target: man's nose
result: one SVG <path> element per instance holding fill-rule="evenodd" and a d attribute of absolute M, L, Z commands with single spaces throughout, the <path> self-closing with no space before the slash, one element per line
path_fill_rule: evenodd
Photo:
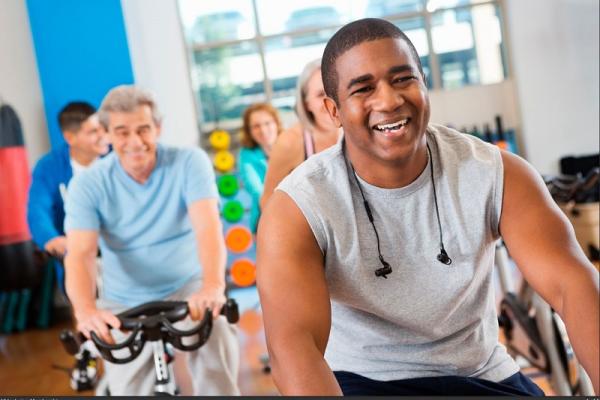
<path fill-rule="evenodd" d="M 95 133 L 96 141 L 104 141 L 108 140 L 108 133 L 102 130 L 99 130 Z"/>
<path fill-rule="evenodd" d="M 135 133 L 131 133 L 133 134 L 128 135 L 127 140 L 127 145 L 130 146 L 139 146 L 143 145 L 143 142 L 139 134 Z"/>
<path fill-rule="evenodd" d="M 383 112 L 392 112 L 397 110 L 400 106 L 404 104 L 405 100 L 401 93 L 388 83 L 378 85 L 373 97 L 373 110 Z"/>
<path fill-rule="evenodd" d="M 98 134 L 96 137 L 96 143 L 102 144 L 106 144 L 108 143 L 109 139 L 108 135 L 104 134 Z"/>

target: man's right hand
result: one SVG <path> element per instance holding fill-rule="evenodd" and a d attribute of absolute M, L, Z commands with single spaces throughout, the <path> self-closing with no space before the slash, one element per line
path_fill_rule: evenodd
<path fill-rule="evenodd" d="M 109 327 L 119 329 L 121 324 L 119 319 L 114 314 L 109 311 L 93 308 L 91 308 L 86 310 L 76 311 L 75 315 L 77 322 L 77 330 L 83 333 L 86 338 L 90 339 L 90 332 L 93 331 L 104 341 L 110 344 L 114 344 L 115 342 L 110 332 Z"/>
<path fill-rule="evenodd" d="M 67 242 L 65 236 L 58 236 L 46 242 L 44 249 L 54 257 L 63 258 L 66 252 L 66 246 Z"/>

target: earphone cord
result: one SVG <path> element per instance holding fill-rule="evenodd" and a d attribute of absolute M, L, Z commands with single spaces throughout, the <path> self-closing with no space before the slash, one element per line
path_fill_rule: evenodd
<path fill-rule="evenodd" d="M 374 223 L 374 219 L 368 202 L 365 197 L 361 186 L 356 173 L 352 164 L 350 163 L 355 180 L 360 192 L 368 218 L 373 228 L 376 238 L 378 254 L 380 261 L 384 267 L 388 266 L 383 257 L 381 253 L 380 246 L 380 242 L 378 232 Z"/>
<path fill-rule="evenodd" d="M 439 235 L 440 247 L 441 251 L 445 252 L 443 241 L 443 236 L 438 206 L 436 189 L 435 184 L 434 175 L 434 171 L 432 154 L 428 141 L 426 143 L 430 165 L 430 172 L 432 183 L 436 215 L 439 231 Z"/>
<path fill-rule="evenodd" d="M 438 256 L 438 260 L 447 265 L 451 265 L 452 261 L 448 256 L 444 247 L 443 240 L 443 234 L 437 198 L 437 193 L 435 185 L 434 169 L 432 153 L 428 142 L 426 142 L 430 167 L 430 171 L 436 215 L 439 232 L 439 239 L 440 253 Z M 389 268 L 389 264 L 384 259 L 381 253 L 379 236 L 374 221 L 373 215 L 368 202 L 366 199 L 361 185 L 352 163 L 348 160 L 355 180 L 360 192 L 367 215 L 376 236 L 377 248 L 379 259 L 384 268 Z"/>

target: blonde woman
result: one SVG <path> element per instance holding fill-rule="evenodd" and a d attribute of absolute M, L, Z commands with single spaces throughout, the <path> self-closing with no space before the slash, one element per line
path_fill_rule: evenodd
<path fill-rule="evenodd" d="M 305 160 L 312 155 L 328 148 L 336 143 L 340 136 L 341 132 L 334 124 L 325 107 L 323 101 L 325 96 L 321 74 L 321 60 L 317 59 L 307 64 L 298 79 L 296 94 L 296 111 L 299 122 L 281 134 L 275 143 L 269 159 L 263 194 L 260 202 L 261 208 L 264 208 L 268 200 L 279 183 L 293 170 Z"/>

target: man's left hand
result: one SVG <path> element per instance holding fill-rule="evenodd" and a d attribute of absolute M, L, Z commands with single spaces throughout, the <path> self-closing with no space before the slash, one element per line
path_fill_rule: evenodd
<path fill-rule="evenodd" d="M 190 317 L 195 321 L 203 318 L 205 310 L 208 309 L 212 310 L 213 318 L 218 317 L 222 307 L 225 303 L 226 299 L 224 292 L 224 287 L 221 285 L 216 285 L 204 284 L 200 291 L 189 297 L 187 301 L 188 303 Z"/>

